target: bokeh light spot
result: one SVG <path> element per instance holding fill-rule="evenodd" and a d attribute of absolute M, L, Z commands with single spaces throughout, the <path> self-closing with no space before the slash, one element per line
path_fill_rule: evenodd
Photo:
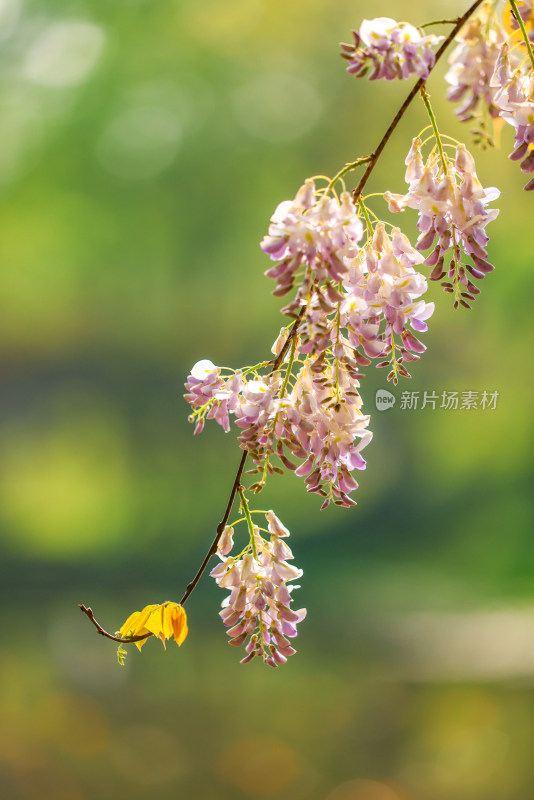
<path fill-rule="evenodd" d="M 237 118 L 244 129 L 251 135 L 260 139 L 276 142 L 288 141 L 300 137 L 312 129 L 319 117 L 322 109 L 321 99 L 312 84 L 296 75 L 276 72 L 256 76 L 236 91 L 234 101 Z"/>
<path fill-rule="evenodd" d="M 114 119 L 103 132 L 97 147 L 98 156 L 103 166 L 112 174 L 122 178 L 136 180 L 150 178 L 160 173 L 170 166 L 178 150 L 181 138 L 181 124 L 175 112 L 168 108 L 146 106 L 126 109 Z"/>
<path fill-rule="evenodd" d="M 226 783 L 250 796 L 252 790 L 255 797 L 270 797 L 285 789 L 295 782 L 302 770 L 298 754 L 288 743 L 269 736 L 250 736 L 245 739 L 234 740 L 223 752 L 217 762 L 217 771 Z M 268 768 L 268 779 L 265 779 L 265 768 Z"/>
<path fill-rule="evenodd" d="M 103 50 L 105 39 L 104 31 L 96 24 L 85 21 L 71 21 L 63 20 L 49 25 L 40 33 L 27 53 L 25 64 L 25 72 L 28 78 L 38 84 L 53 88 L 71 87 L 83 81 L 95 67 Z"/>
<path fill-rule="evenodd" d="M 162 728 L 150 725 L 131 725 L 120 731 L 114 738 L 111 751 L 111 759 L 117 771 L 124 777 L 136 783 L 141 783 L 147 785 L 155 785 L 167 783 L 187 772 L 187 757 L 179 741 L 172 735 Z"/>
<path fill-rule="evenodd" d="M 249 35 L 259 22 L 263 6 L 259 0 L 203 0 L 203 2 L 186 3 L 184 10 L 184 23 L 190 36 L 220 50 L 233 50 L 236 41 L 240 40 Z"/>
<path fill-rule="evenodd" d="M 125 533 L 130 519 L 131 500 L 123 439 L 109 416 L 80 412 L 80 416 L 54 421 L 27 423 L 24 432 L 14 426 L 3 436 L 0 463 L 0 500 L 6 535 L 16 550 L 69 558 L 74 554 L 104 550 L 114 546 Z"/>
<path fill-rule="evenodd" d="M 19 19 L 21 4 L 21 0 L 0 0 L 0 40 L 5 39 L 9 36 L 15 27 Z"/>
<path fill-rule="evenodd" d="M 34 164 L 43 139 L 43 115 L 37 104 L 15 87 L 4 90 L 0 96 L 0 140 L 2 144 L 0 151 L 0 182 L 7 183 L 16 179 Z"/>

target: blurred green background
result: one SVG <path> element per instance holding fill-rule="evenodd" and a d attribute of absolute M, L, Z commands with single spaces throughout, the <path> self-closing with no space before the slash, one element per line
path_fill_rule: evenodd
<path fill-rule="evenodd" d="M 370 369 L 361 389 L 374 433 L 356 509 L 318 512 L 318 502 L 294 476 L 273 479 L 261 506 L 273 507 L 292 531 L 296 563 L 306 570 L 298 600 L 310 610 L 298 639 L 299 654 L 280 670 L 240 665 L 217 615 L 223 594 L 206 576 L 189 602 L 190 637 L 181 649 L 152 642 L 118 666 L 113 644 L 97 636 L 75 604 L 90 603 L 107 629 L 115 630 L 134 608 L 180 597 L 213 536 L 239 457 L 234 438 L 212 425 L 194 439 L 181 392 L 188 370 L 201 357 L 236 367 L 265 358 L 282 322 L 258 245 L 276 203 L 291 197 L 308 174 L 329 174 L 375 146 L 408 86 L 359 82 L 346 75 L 337 48 L 364 16 L 391 15 L 418 23 L 463 11 L 466 3 L 330 0 L 0 0 L 0 416 L 0 502 L 2 635 L 0 639 L 0 779 L 5 800 L 120 800 L 124 798 L 263 798 L 305 800 L 522 800 L 531 796 L 534 771 L 534 569 L 532 481 L 532 226 L 534 198 L 520 191 L 525 179 L 508 158 L 512 129 L 504 130 L 502 149 L 478 154 L 480 180 L 502 189 L 500 218 L 489 228 L 495 273 L 486 279 L 472 313 L 456 312 L 435 284 L 429 290 L 438 307 L 425 340 L 429 349 L 387 413 L 374 410 L 374 396 L 386 375 Z M 374 175 L 368 191 L 404 191 L 404 157 L 412 137 L 426 124 L 423 108 L 415 107 L 405 117 Z M 497 410 L 401 410 L 402 391 L 499 391 Z M 469 127 L 459 125 L 444 98 L 443 64 L 429 86 L 442 130 L 470 143 Z M 414 215 L 398 220 L 413 233 Z"/>

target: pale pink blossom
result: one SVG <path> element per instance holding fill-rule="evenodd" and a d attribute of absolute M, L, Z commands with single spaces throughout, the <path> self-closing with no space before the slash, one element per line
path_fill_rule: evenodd
<path fill-rule="evenodd" d="M 299 297 L 304 297 L 309 287 L 315 279 L 340 281 L 347 272 L 349 260 L 357 255 L 359 242 L 363 235 L 363 226 L 351 197 L 347 192 L 342 193 L 340 200 L 325 194 L 317 195 L 314 180 L 308 179 L 298 191 L 294 201 L 285 201 L 278 206 L 271 219 L 268 234 L 261 243 L 262 250 L 278 263 L 264 274 L 278 282 L 273 294 L 282 296 L 289 292 L 294 285 L 296 272 L 303 267 L 305 274 L 300 287 Z"/>
<path fill-rule="evenodd" d="M 463 101 L 456 110 L 457 116 L 463 121 L 471 119 L 483 104 L 493 118 L 499 115 L 499 109 L 495 102 L 496 89 L 490 82 L 506 33 L 498 21 L 491 7 L 483 7 L 481 13 L 467 23 L 457 36 L 458 45 L 451 55 L 449 61 L 451 66 L 445 77 L 446 81 L 451 85 L 446 97 L 453 102 Z"/>
<path fill-rule="evenodd" d="M 241 373 L 237 372 L 228 378 L 221 377 L 221 369 L 212 364 L 210 360 L 203 360 L 196 363 L 187 379 L 185 386 L 187 391 L 184 397 L 194 410 L 189 420 L 196 423 L 194 434 L 201 433 L 205 419 L 215 419 L 227 433 L 230 429 L 229 414 L 235 411 L 243 384 Z"/>
<path fill-rule="evenodd" d="M 513 161 L 521 161 L 520 167 L 523 172 L 529 174 L 534 172 L 534 69 L 516 69 L 512 71 L 506 49 L 503 48 L 500 61 L 497 63 L 492 82 L 499 87 L 496 93 L 495 100 L 500 109 L 500 116 L 515 129 L 515 140 L 514 149 L 509 156 Z M 534 190 L 534 177 L 524 186 L 525 190 Z"/>
<path fill-rule="evenodd" d="M 485 189 L 477 177 L 474 160 L 463 144 L 457 145 L 454 162 L 446 156 L 446 172 L 439 156 L 433 153 L 424 165 L 420 150 L 422 143 L 416 138 L 408 155 L 406 176 L 409 183 L 409 192 L 405 195 L 396 195 L 386 192 L 385 196 L 391 211 L 398 212 L 411 207 L 419 212 L 418 226 L 420 233 L 416 246 L 421 251 L 434 247 L 431 254 L 424 261 L 425 265 L 433 268 L 430 280 L 442 280 L 446 274 L 448 278 L 458 279 L 466 293 L 454 301 L 456 306 L 460 303 L 469 307 L 465 296 L 471 298 L 480 291 L 472 282 L 469 276 L 479 279 L 492 270 L 494 266 L 488 261 L 486 225 L 497 217 L 499 210 L 487 208 L 488 204 L 499 197 L 500 193 L 495 187 Z M 446 267 L 444 261 L 446 254 L 452 248 L 452 262 Z M 473 262 L 462 264 L 462 252 Z M 445 283 L 443 287 L 450 291 L 451 284 Z"/>
<path fill-rule="evenodd" d="M 363 21 L 358 32 L 353 31 L 354 44 L 342 44 L 342 56 L 349 61 L 347 71 L 359 77 L 369 74 L 370 81 L 383 78 L 387 80 L 405 79 L 414 74 L 421 78 L 426 79 L 435 62 L 435 53 L 433 49 L 444 37 L 431 34 L 427 35 L 408 23 L 400 23 L 388 17 L 380 17 Z"/>
<path fill-rule="evenodd" d="M 362 400 L 357 390 L 358 384 L 353 371 L 341 360 L 335 366 L 326 366 L 320 373 L 314 372 L 309 362 L 304 365 L 298 374 L 286 413 L 277 423 L 276 432 L 279 438 L 278 454 L 282 455 L 282 446 L 286 447 L 295 458 L 304 460 L 299 467 L 293 466 L 298 476 L 304 477 L 308 492 L 315 492 L 325 497 L 324 508 L 331 500 L 346 507 L 355 503 L 349 496 L 359 486 L 351 474 L 354 469 L 364 469 L 366 464 L 360 453 L 371 439 L 373 434 L 366 429 L 370 418 L 361 413 Z"/>
<path fill-rule="evenodd" d="M 276 667 L 286 662 L 288 657 L 296 652 L 289 641 L 297 635 L 297 626 L 306 616 L 306 609 L 295 611 L 291 608 L 292 592 L 298 586 L 288 586 L 289 582 L 302 577 L 302 571 L 288 562 L 294 559 L 291 550 L 282 537 L 287 537 L 289 532 L 272 511 L 268 511 L 266 517 L 270 533 L 269 539 L 264 539 L 257 527 L 253 529 L 253 539 L 238 559 L 219 552 L 220 562 L 210 573 L 219 586 L 230 590 L 229 596 L 223 601 L 220 616 L 228 629 L 229 643 L 234 646 L 245 645 L 246 654 L 240 663 L 246 663 L 260 656 L 267 665 Z"/>

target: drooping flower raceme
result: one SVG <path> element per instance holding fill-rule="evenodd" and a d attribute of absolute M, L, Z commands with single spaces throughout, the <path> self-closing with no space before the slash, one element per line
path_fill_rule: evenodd
<path fill-rule="evenodd" d="M 249 452 L 253 459 L 258 463 L 263 459 L 265 453 L 271 450 L 273 442 L 273 428 L 272 421 L 283 406 L 282 400 L 278 396 L 280 385 L 280 378 L 276 373 L 264 377 L 250 380 L 244 384 L 236 404 L 235 414 L 237 427 L 244 429 L 239 438 L 240 446 Z"/>
<path fill-rule="evenodd" d="M 432 34 L 426 35 L 412 25 L 386 17 L 381 17 L 363 21 L 358 32 L 353 30 L 354 44 L 342 44 L 342 57 L 348 60 L 347 72 L 362 77 L 368 74 L 370 80 L 383 78 L 387 80 L 406 79 L 413 75 L 426 79 L 435 62 L 435 53 L 432 48 L 444 38 Z"/>
<path fill-rule="evenodd" d="M 346 328 L 349 341 L 353 347 L 361 347 L 370 358 L 392 355 L 392 367 L 399 368 L 400 374 L 408 376 L 405 368 L 399 366 L 403 360 L 415 360 L 418 356 L 408 354 L 424 352 L 426 348 L 414 335 L 408 326 L 414 331 L 423 332 L 427 330 L 427 320 L 434 312 L 434 303 L 427 303 L 421 299 L 427 288 L 427 280 L 414 268 L 424 262 L 424 256 L 414 249 L 406 236 L 395 227 L 389 237 L 382 223 L 376 227 L 373 237 L 359 255 L 359 262 L 350 273 L 344 284 L 346 296 L 341 308 L 343 313 L 342 320 Z M 395 335 L 400 336 L 400 358 L 395 358 Z"/>
<path fill-rule="evenodd" d="M 275 452 L 284 466 L 295 471 L 298 476 L 306 476 L 307 491 L 318 493 L 343 505 L 354 504 L 347 495 L 359 486 L 349 473 L 355 469 L 364 469 L 365 462 L 359 453 L 371 440 L 371 433 L 366 430 L 369 420 L 360 410 L 362 403 L 357 387 L 358 365 L 351 355 L 354 349 L 346 338 L 339 343 L 339 360 L 320 363 L 307 361 L 301 371 L 287 385 L 287 392 L 284 397 L 277 397 L 279 378 L 274 375 L 261 379 L 253 379 L 243 384 L 242 389 L 232 402 L 237 427 L 245 429 L 239 438 L 240 446 L 247 451 L 258 466 L 266 468 L 266 459 Z M 227 418 L 219 419 L 203 405 L 203 413 L 214 418 L 225 428 Z M 284 448 L 302 464 L 296 464 L 287 458 Z"/>
<path fill-rule="evenodd" d="M 495 96 L 495 101 L 500 109 L 500 116 L 515 129 L 515 146 L 509 157 L 515 161 L 521 161 L 520 167 L 523 172 L 529 174 L 534 172 L 534 68 L 529 69 L 525 67 L 512 70 L 506 48 L 503 48 L 492 79 L 493 86 L 498 87 Z M 525 190 L 534 190 L 534 177 L 524 186 Z"/>
<path fill-rule="evenodd" d="M 301 269 L 303 273 L 296 302 L 287 311 L 292 316 L 306 298 L 314 281 L 341 281 L 347 272 L 349 261 L 357 255 L 360 241 L 363 235 L 363 226 L 350 194 L 344 191 L 339 200 L 324 193 L 318 196 L 314 181 L 309 178 L 297 193 L 294 200 L 280 203 L 272 216 L 268 234 L 261 243 L 261 249 L 279 264 L 266 271 L 267 276 L 276 280 L 277 284 L 273 293 L 277 296 L 282 296 L 290 292 Z"/>
<path fill-rule="evenodd" d="M 205 419 L 213 419 L 221 425 L 226 432 L 230 431 L 229 414 L 236 411 L 239 394 L 244 385 L 240 371 L 226 378 L 221 376 L 221 369 L 215 366 L 211 361 L 204 359 L 195 364 L 185 384 L 187 391 L 185 398 L 195 410 L 195 414 L 190 417 L 190 421 L 196 420 L 195 435 L 203 430 Z"/>
<path fill-rule="evenodd" d="M 451 85 L 446 98 L 452 102 L 463 101 L 455 112 L 462 122 L 472 119 L 481 106 L 492 117 L 498 116 L 499 110 L 494 99 L 496 90 L 491 81 L 497 59 L 505 37 L 505 33 L 494 12 L 490 3 L 479 14 L 467 23 L 457 36 L 458 45 L 451 55 L 449 61 L 451 66 L 445 77 L 446 81 Z"/>
<path fill-rule="evenodd" d="M 366 464 L 360 453 L 373 437 L 367 429 L 370 417 L 361 413 L 362 400 L 357 390 L 359 384 L 352 369 L 340 359 L 335 365 L 324 366 L 319 372 L 308 361 L 297 375 L 294 388 L 288 399 L 287 413 L 280 419 L 275 430 L 278 440 L 278 452 L 281 456 L 282 445 L 286 447 L 295 458 L 305 460 L 296 470 L 296 475 L 304 477 L 308 492 L 314 492 L 324 497 L 323 508 L 333 501 L 342 506 L 355 505 L 349 494 L 359 487 L 350 472 L 364 469 Z M 290 462 L 284 461 L 287 466 L 295 468 Z"/>
<path fill-rule="evenodd" d="M 469 276 L 480 279 L 494 268 L 489 262 L 486 247 L 489 239 L 485 229 L 486 225 L 497 217 L 499 210 L 486 208 L 488 204 L 499 197 L 500 193 L 496 188 L 484 189 L 477 177 L 473 157 L 462 144 L 456 145 L 454 162 L 445 153 L 443 162 L 438 154 L 432 153 L 425 165 L 421 152 L 421 140 L 415 138 L 406 160 L 407 167 L 406 178 L 410 188 L 406 196 L 386 192 L 385 196 L 392 212 L 399 212 L 409 207 L 419 212 L 418 227 L 421 233 L 415 247 L 422 251 L 435 247 L 423 263 L 433 268 L 430 280 L 442 280 L 446 274 L 448 279 L 443 285 L 445 290 L 455 294 L 454 304 L 469 307 L 469 303 L 480 290 L 472 282 Z M 444 263 L 445 256 L 450 249 L 452 257 L 448 267 Z M 473 262 L 462 264 L 462 252 Z"/>
<path fill-rule="evenodd" d="M 259 527 L 253 525 L 249 545 L 236 558 L 228 555 L 233 545 L 233 527 L 228 525 L 223 534 L 218 551 L 220 562 L 210 573 L 219 586 L 229 590 L 229 596 L 223 601 L 220 616 L 228 630 L 229 643 L 237 647 L 245 645 L 246 654 L 240 663 L 247 663 L 260 656 L 267 665 L 276 667 L 286 662 L 288 657 L 296 652 L 289 641 L 297 635 L 297 625 L 306 617 L 306 609 L 300 609 L 296 611 L 291 608 L 293 590 L 299 588 L 289 583 L 301 577 L 303 571 L 288 563 L 294 557 L 285 539 L 290 533 L 272 511 L 267 511 L 265 515 L 268 539 L 263 536 Z"/>

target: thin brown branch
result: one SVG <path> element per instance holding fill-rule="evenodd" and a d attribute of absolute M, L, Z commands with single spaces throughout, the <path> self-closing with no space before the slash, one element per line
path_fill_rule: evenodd
<path fill-rule="evenodd" d="M 241 479 L 243 471 L 248 454 L 245 449 L 242 454 L 234 480 L 225 512 L 223 517 L 217 527 L 215 537 L 207 553 L 194 578 L 187 586 L 183 596 L 180 602 L 181 606 L 185 603 L 195 588 L 207 566 L 211 558 L 215 554 L 219 542 L 231 512 L 235 498 L 241 483 Z"/>
<path fill-rule="evenodd" d="M 248 453 L 244 450 L 234 480 L 224 515 L 217 527 L 214 539 L 207 553 L 194 578 L 187 586 L 180 603 L 184 605 L 196 586 L 206 568 L 209 561 L 216 551 L 219 542 L 229 518 L 236 496 L 241 484 L 241 479 Z M 303 306 L 298 318 L 295 321 L 281 351 L 278 355 L 272 362 L 271 374 L 279 369 L 297 333 L 304 310 Z"/>
<path fill-rule="evenodd" d="M 191 582 L 187 586 L 179 604 L 184 605 L 198 583 L 211 558 L 215 554 L 218 544 L 229 518 L 236 496 L 241 484 L 241 480 L 246 460 L 248 455 L 247 451 L 243 451 L 232 486 L 228 502 L 223 517 L 217 527 L 215 537 L 198 570 Z M 128 644 L 143 640 L 152 635 L 151 633 L 140 635 L 125 639 L 111 634 L 105 630 L 95 618 L 92 609 L 80 603 L 79 607 L 92 623 L 99 634 L 113 641 L 123 644 Z M 277 357 L 270 362 L 272 365 L 271 374 L 279 369 L 297 333 L 304 310 L 304 306 L 293 324 L 288 337 Z"/>
<path fill-rule="evenodd" d="M 425 85 L 428 77 L 426 79 L 420 78 L 413 87 L 399 109 L 397 113 L 383 136 L 377 148 L 373 153 L 365 171 L 353 193 L 355 201 L 359 198 L 385 147 L 391 136 L 413 100 Z M 457 19 L 456 23 L 447 36 L 436 53 L 435 63 L 429 72 L 431 72 L 463 26 L 476 10 L 485 0 L 476 0 L 462 16 Z"/>
<path fill-rule="evenodd" d="M 95 627 L 98 633 L 111 640 L 123 644 L 128 644 L 137 642 L 145 639 L 152 635 L 151 633 L 144 634 L 126 638 L 122 638 L 109 633 L 98 623 L 94 616 L 92 609 L 82 604 L 78 604 L 80 609 L 89 619 Z"/>

